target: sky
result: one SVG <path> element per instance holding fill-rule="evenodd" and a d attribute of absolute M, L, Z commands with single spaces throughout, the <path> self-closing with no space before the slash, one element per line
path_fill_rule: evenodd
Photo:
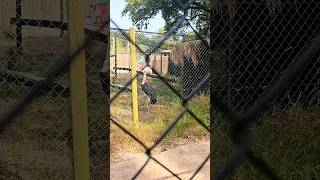
<path fill-rule="evenodd" d="M 113 21 L 121 28 L 126 29 L 133 26 L 133 24 L 129 17 L 127 15 L 122 17 L 121 14 L 125 7 L 125 0 L 111 0 L 110 3 L 110 16 Z M 156 32 L 165 25 L 165 22 L 159 13 L 156 17 L 151 20 L 150 19 L 150 24 L 148 25 L 148 29 L 145 30 L 149 31 Z M 112 24 L 114 23 L 111 23 L 111 27 L 116 27 Z"/>

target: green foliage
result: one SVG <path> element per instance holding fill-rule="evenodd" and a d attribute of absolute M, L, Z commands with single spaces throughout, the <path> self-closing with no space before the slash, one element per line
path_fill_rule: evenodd
<path fill-rule="evenodd" d="M 173 25 L 176 19 L 177 19 L 184 14 L 182 5 L 188 4 L 188 0 L 180 0 L 181 5 L 176 2 L 178 1 L 172 0 L 163 0 L 155 2 L 154 0 L 126 0 L 126 6 L 123 12 L 123 15 L 129 14 L 128 15 L 139 29 L 147 28 L 149 24 L 149 20 L 153 18 L 160 13 L 165 21 L 166 23 L 164 29 L 166 30 L 170 29 Z M 208 35 L 209 21 L 209 15 L 210 17 L 209 8 L 209 0 L 196 0 L 191 6 L 189 15 L 187 18 L 199 31 L 202 35 Z M 188 27 L 185 24 L 184 27 Z M 180 29 L 183 31 L 183 27 Z"/>
<path fill-rule="evenodd" d="M 192 131 L 196 137 L 199 137 L 207 135 L 208 133 L 191 115 L 187 114 L 186 113 L 182 119 L 178 122 L 173 132 L 176 132 L 179 136 L 184 135 L 187 136 L 189 135 L 191 129 Z M 209 107 L 210 109 L 210 104 L 209 97 L 207 96 L 197 96 L 199 97 L 195 97 L 195 99 L 190 101 L 190 110 L 208 127 L 209 127 L 210 121 L 210 112 Z M 178 112 L 179 110 L 180 109 L 175 110 Z"/>
<path fill-rule="evenodd" d="M 157 34 L 155 33 L 150 35 L 142 32 L 137 32 L 136 35 L 136 43 L 140 49 L 144 51 L 148 51 L 149 50 L 159 42 L 163 35 L 161 34 Z M 111 47 L 114 47 L 114 42 L 115 38 L 113 37 L 116 37 L 117 45 L 117 50 L 118 52 L 122 52 L 126 51 L 128 46 L 128 42 L 129 42 L 126 37 L 121 34 L 121 32 L 115 32 L 115 31 L 111 33 L 111 39 L 110 41 Z M 177 46 L 183 43 L 186 39 L 174 39 L 172 38 L 168 40 L 160 47 L 159 51 L 160 50 L 166 50 L 170 49 L 175 46 Z M 158 30 L 158 33 L 164 33 L 164 29 L 163 28 Z M 113 48 L 112 51 L 114 51 Z"/>
<path fill-rule="evenodd" d="M 120 31 L 118 32 L 111 32 L 110 34 L 111 36 L 110 41 L 111 47 L 114 47 L 114 42 L 115 44 L 114 39 L 115 41 L 114 37 L 116 37 L 117 45 L 117 50 L 118 52 L 122 52 L 126 51 L 127 45 L 128 47 L 128 42 L 126 38 L 122 35 Z M 113 48 L 112 51 L 114 51 Z"/>

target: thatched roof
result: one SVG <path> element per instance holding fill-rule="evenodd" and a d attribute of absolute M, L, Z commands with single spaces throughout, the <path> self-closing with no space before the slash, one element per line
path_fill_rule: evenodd
<path fill-rule="evenodd" d="M 246 0 L 212 0 L 212 9 L 216 9 L 221 6 L 223 5 L 227 5 L 228 9 L 228 10 L 231 15 L 235 13 L 237 7 L 237 3 L 245 1 Z M 281 0 L 261 0 L 261 3 L 265 3 L 266 7 L 270 10 L 270 13 L 275 13 L 278 8 L 279 8 L 281 4 Z"/>
<path fill-rule="evenodd" d="M 170 57 L 174 64 L 178 65 L 182 65 L 187 61 L 192 61 L 193 65 L 194 64 L 202 63 L 202 61 L 207 61 L 209 60 L 205 58 L 209 58 L 209 49 L 204 44 L 201 40 L 197 40 L 193 41 L 187 42 L 179 46 L 178 46 L 171 50 L 170 55 Z"/>

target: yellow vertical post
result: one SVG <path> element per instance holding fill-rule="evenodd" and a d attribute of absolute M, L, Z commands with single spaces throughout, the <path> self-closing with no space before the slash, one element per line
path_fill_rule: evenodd
<path fill-rule="evenodd" d="M 132 82 L 132 115 L 134 126 L 137 130 L 138 126 L 138 102 L 137 83 L 137 78 L 135 78 L 137 73 L 136 71 L 137 69 L 137 59 L 136 55 L 135 36 L 135 27 L 134 29 L 133 27 L 129 29 L 129 36 L 131 40 L 130 45 L 131 63 L 131 68 L 132 78 L 134 78 Z"/>
<path fill-rule="evenodd" d="M 88 129 L 87 106 L 86 77 L 85 54 L 83 50 L 82 52 L 78 54 L 72 62 L 70 67 L 71 81 L 71 94 L 72 116 L 73 145 L 74 163 L 74 180 L 89 180 L 89 158 L 88 135 Z M 76 51 L 83 44 L 84 40 L 84 12 L 83 7 L 84 3 L 83 0 L 68 0 L 68 24 L 69 46 L 69 52 L 72 53 Z"/>

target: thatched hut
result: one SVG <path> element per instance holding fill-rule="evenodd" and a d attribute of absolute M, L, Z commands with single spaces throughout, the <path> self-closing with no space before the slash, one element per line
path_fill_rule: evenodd
<path fill-rule="evenodd" d="M 180 70 L 181 82 L 180 80 L 181 86 L 181 93 L 185 96 L 189 95 L 192 91 L 210 71 L 209 56 L 209 49 L 199 40 L 195 41 L 191 41 L 177 47 L 172 50 L 170 54 L 170 58 L 175 67 Z M 200 92 L 204 92 L 209 90 L 209 81 L 198 91 Z"/>
<path fill-rule="evenodd" d="M 279 79 L 282 73 L 295 58 L 301 54 L 310 41 L 320 33 L 320 2 L 315 0 L 302 1 L 292 0 L 263 0 L 259 1 L 253 0 L 229 0 L 226 6 L 222 6 L 222 0 L 215 0 L 215 6 L 220 11 L 215 11 L 214 16 L 215 25 L 211 31 L 215 33 L 212 38 L 215 48 L 222 48 L 228 50 L 228 73 L 230 74 L 229 89 L 233 98 L 230 98 L 231 104 L 237 105 L 243 109 L 253 104 L 258 97 L 264 92 L 266 88 Z M 318 81 L 320 64 L 319 59 L 314 59 L 307 69 L 291 87 L 286 96 L 292 101 L 308 104 L 317 91 L 319 85 Z"/>
<path fill-rule="evenodd" d="M 304 1 L 290 0 L 246 0 L 242 1 L 238 0 L 233 0 L 223 1 L 215 0 L 214 6 L 213 23 L 210 40 L 213 47 L 211 62 L 208 49 L 200 40 L 188 42 L 172 50 L 170 54 L 171 56 L 172 64 L 176 66 L 181 76 L 181 87 L 183 95 L 188 95 L 196 86 L 210 69 L 211 64 L 212 79 L 213 89 L 225 97 L 223 98 L 239 110 L 243 110 L 252 105 L 263 93 L 266 89 L 279 79 L 283 72 L 294 59 L 300 55 L 311 40 L 320 34 L 320 2 L 315 0 Z M 319 99 L 320 84 L 317 82 L 320 76 L 320 61 L 317 57 L 312 62 L 289 89 L 286 94 L 278 99 L 286 104 L 289 99 L 292 102 L 309 105 L 316 95 Z M 202 89 L 207 90 L 209 85 Z"/>

